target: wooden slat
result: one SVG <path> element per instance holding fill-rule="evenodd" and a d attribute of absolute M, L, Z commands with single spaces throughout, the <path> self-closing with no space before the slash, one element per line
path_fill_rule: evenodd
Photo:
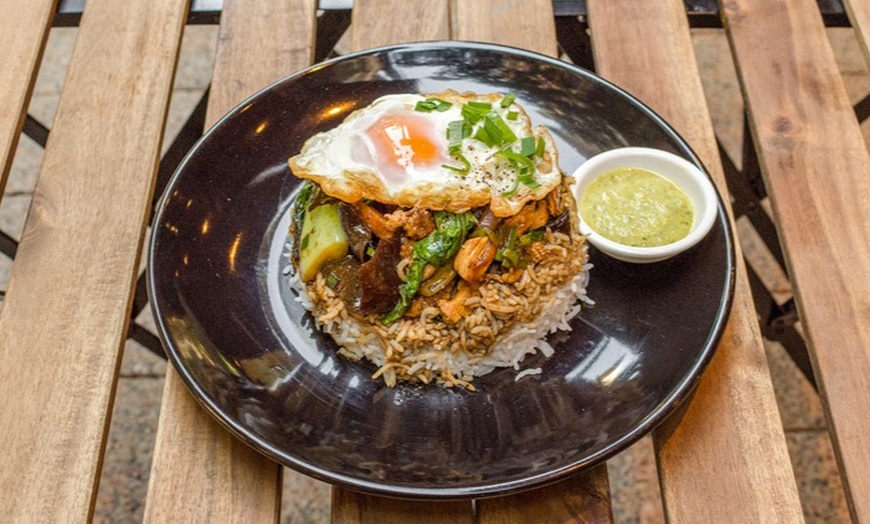
<path fill-rule="evenodd" d="M 864 0 L 843 0 L 843 4 L 845 8 L 852 26 L 855 30 L 862 48 L 866 60 L 870 63 L 870 3 Z"/>
<path fill-rule="evenodd" d="M 354 3 L 352 12 L 351 43 L 353 50 L 359 50 L 397 43 L 420 41 L 440 40 L 449 38 L 450 32 L 449 6 L 447 0 L 364 0 Z"/>
<path fill-rule="evenodd" d="M 171 368 L 167 374 L 145 510 L 145 520 L 151 522 L 274 522 L 280 509 L 281 470 L 278 465 L 234 438 L 202 410 Z M 308 66 L 313 59 L 316 4 L 314 0 L 264 0 L 248 1 L 236 0 L 224 2 L 206 123 L 210 125 L 248 96 L 281 77 Z"/>
<path fill-rule="evenodd" d="M 159 0 L 129 3 L 111 0 L 89 0 L 82 19 L 74 52 L 0 318 L 0 440 L 7 446 L 0 469 L 0 514 L 8 521 L 86 521 L 92 512 L 107 427 L 149 207 L 172 80 L 187 9 L 186 0 Z"/>
<path fill-rule="evenodd" d="M 0 20 L 0 64 L 0 125 L 0 194 L 3 191 L 23 124 L 30 95 L 36 76 L 57 0 L 35 0 L 27 2 L 16 0 L 0 0 L 0 13 L 5 14 Z"/>
<path fill-rule="evenodd" d="M 724 337 L 680 425 L 655 432 L 665 508 L 670 520 L 677 522 L 797 522 L 803 518 L 742 258 L 738 251 L 736 291 L 733 309 Z M 721 193 L 726 194 L 724 176 L 692 46 L 683 3 L 678 0 L 639 2 L 628 0 L 589 0 L 589 16 L 596 66 L 601 75 L 628 89 L 669 121 L 694 148 L 714 177 Z M 767 34 L 778 35 L 774 30 L 766 27 Z"/>
<path fill-rule="evenodd" d="M 607 469 L 603 464 L 588 472 L 542 489 L 494 499 L 486 499 L 478 502 L 479 519 L 481 523 L 492 522 L 595 522 L 610 521 L 611 513 Z M 506 0 L 457 0 L 455 4 L 456 31 L 453 37 L 460 40 L 482 41 L 524 48 L 553 56 L 557 54 L 557 44 L 552 4 L 551 0 L 528 0 L 521 2 Z"/>
<path fill-rule="evenodd" d="M 456 29 L 454 37 L 459 40 L 482 41 L 523 48 L 556 57 L 558 48 L 552 1 L 544 0 L 514 1 L 492 0 L 479 1 L 471 0 L 456 0 Z"/>
<path fill-rule="evenodd" d="M 793 284 L 798 309 L 814 365 L 815 374 L 834 438 L 834 448 L 844 475 L 850 509 L 857 521 L 870 521 L 870 421 L 866 407 L 870 394 L 870 281 L 867 277 L 870 257 L 870 157 L 851 106 L 815 2 L 811 0 L 740 0 L 724 4 L 723 11 L 751 119 L 751 127 Z"/>
<path fill-rule="evenodd" d="M 403 524 L 413 522 L 425 522 L 429 524 L 461 524 L 474 522 L 471 502 L 451 502 L 415 501 L 392 499 L 364 494 L 349 490 L 333 488 L 331 522 L 337 524 L 362 523 L 385 524 Z"/>
<path fill-rule="evenodd" d="M 612 517 L 609 486 L 606 466 L 603 465 L 578 474 L 552 485 L 524 493 L 497 498 L 479 500 L 477 504 L 479 524 L 524 524 L 536 522 L 583 523 L 603 523 L 612 522 Z"/>
<path fill-rule="evenodd" d="M 411 2 L 404 0 L 367 0 L 354 2 L 352 14 L 352 47 L 354 51 L 386 45 L 412 41 L 449 39 L 448 0 L 422 0 Z M 469 521 L 472 517 L 472 504 L 466 501 L 436 503 L 425 501 L 390 499 L 359 493 L 334 487 L 332 499 L 332 521 L 337 523 L 356 522 L 370 522 L 374 523 L 411 521 L 415 518 L 403 521 L 401 517 L 413 516 L 427 521 L 447 523 Z"/>

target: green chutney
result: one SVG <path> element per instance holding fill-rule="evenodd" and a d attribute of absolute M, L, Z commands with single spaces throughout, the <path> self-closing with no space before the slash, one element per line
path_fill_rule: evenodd
<path fill-rule="evenodd" d="M 694 210 L 688 195 L 672 181 L 654 172 L 640 168 L 618 168 L 599 176 L 586 187 L 579 204 L 580 213 L 585 222 L 597 233 L 604 237 L 622 244 L 637 247 L 652 247 L 670 244 L 687 236 L 693 224 Z"/>

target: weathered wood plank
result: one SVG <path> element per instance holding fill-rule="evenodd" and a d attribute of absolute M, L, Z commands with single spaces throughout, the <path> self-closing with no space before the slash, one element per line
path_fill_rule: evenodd
<path fill-rule="evenodd" d="M 279 466 L 230 435 L 200 407 L 171 368 L 167 374 L 145 511 L 145 520 L 150 522 L 185 521 L 271 522 L 277 520 L 280 507 L 281 472 Z M 313 61 L 316 1 L 312 0 L 292 0 L 280 3 L 269 0 L 245 1 L 236 0 L 224 2 L 206 123 L 210 125 L 246 97 L 283 76 L 308 66 Z"/>
<path fill-rule="evenodd" d="M 0 193 L 4 188 L 24 121 L 27 106 L 39 66 L 45 43 L 47 39 L 57 0 L 36 0 L 29 2 L 21 2 L 17 0 L 0 0 L 0 13 L 5 13 L 0 22 L 0 59 L 0 123 Z"/>
<path fill-rule="evenodd" d="M 870 156 L 855 117 L 815 2 L 808 0 L 739 0 L 723 4 L 723 13 L 751 118 L 752 131 L 794 288 L 797 306 L 812 358 L 817 381 L 828 416 L 852 514 L 857 521 L 870 521 L 870 420 L 865 413 L 870 392 L 870 281 L 866 278 L 870 249 Z"/>
<path fill-rule="evenodd" d="M 447 0 L 367 0 L 354 3 L 352 14 L 351 41 L 352 49 L 356 51 L 380 46 L 406 42 L 440 40 L 449 38 L 450 32 L 449 6 Z"/>
<path fill-rule="evenodd" d="M 866 60 L 870 63 L 870 3 L 860 0 L 844 0 L 843 3 L 852 26 L 855 30 Z"/>
<path fill-rule="evenodd" d="M 435 524 L 457 524 L 474 522 L 471 502 L 451 501 L 445 502 L 393 499 L 365 494 L 345 489 L 333 488 L 331 522 L 338 524 L 367 523 L 382 524 L 402 524 L 410 522 L 423 522 Z"/>
<path fill-rule="evenodd" d="M 456 0 L 456 28 L 454 38 L 459 40 L 482 41 L 523 48 L 556 57 L 558 48 L 552 1 L 544 0 L 513 1 L 495 0 L 478 1 L 472 0 Z"/>
<path fill-rule="evenodd" d="M 160 150 L 160 143 L 187 6 L 184 0 L 122 3 L 111 0 L 90 0 L 84 13 L 70 67 L 0 317 L 0 439 L 7 448 L 0 471 L 0 513 L 10 521 L 85 521 L 91 516 L 121 352 L 132 303 L 132 296 Z"/>
<path fill-rule="evenodd" d="M 670 520 L 677 522 L 796 522 L 803 518 L 742 258 L 738 252 L 735 301 L 724 338 L 678 427 L 663 428 L 655 433 L 665 507 Z M 589 0 L 589 18 L 597 70 L 607 78 L 628 89 L 670 122 L 693 147 L 713 175 L 721 194 L 726 194 L 724 176 L 692 46 L 683 3 L 677 0 L 657 2 L 636 2 L 629 0 Z"/>
<path fill-rule="evenodd" d="M 612 522 L 612 516 L 609 485 L 606 465 L 601 465 L 549 486 L 519 494 L 477 501 L 478 519 L 479 524 L 524 524 L 532 522 L 590 523 L 603 523 Z"/>

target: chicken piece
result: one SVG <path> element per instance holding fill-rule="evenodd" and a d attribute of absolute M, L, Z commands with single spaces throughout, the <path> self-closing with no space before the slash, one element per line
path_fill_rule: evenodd
<path fill-rule="evenodd" d="M 371 230 L 373 234 L 380 238 L 392 238 L 397 228 L 390 224 L 386 217 L 373 207 L 361 201 L 354 204 L 354 207 L 359 215 L 363 223 Z"/>
<path fill-rule="evenodd" d="M 527 203 L 517 214 L 505 220 L 505 225 L 517 228 L 517 235 L 521 235 L 527 231 L 536 229 L 546 226 L 549 216 L 547 202 L 543 200 L 542 200 Z"/>
<path fill-rule="evenodd" d="M 473 286 L 463 281 L 460 281 L 453 297 L 449 299 L 442 299 L 437 302 L 438 306 L 445 321 L 451 324 L 456 324 L 464 317 L 469 315 L 471 311 L 465 304 L 465 301 L 472 296 Z"/>
<path fill-rule="evenodd" d="M 403 228 L 407 236 L 412 239 L 418 240 L 423 238 L 435 230 L 436 226 L 432 213 L 428 210 L 419 207 L 415 207 L 409 210 L 398 209 L 392 213 L 385 215 L 388 225 L 394 229 Z"/>
<path fill-rule="evenodd" d="M 497 250 L 495 246 L 488 236 L 480 236 L 467 239 L 462 245 L 456 255 L 453 266 L 456 271 L 465 281 L 474 282 L 482 278 L 493 261 Z"/>

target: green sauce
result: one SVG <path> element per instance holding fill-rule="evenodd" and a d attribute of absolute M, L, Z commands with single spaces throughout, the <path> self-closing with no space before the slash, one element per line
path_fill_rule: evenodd
<path fill-rule="evenodd" d="M 587 186 L 579 204 L 580 213 L 586 223 L 597 233 L 608 239 L 630 246 L 641 247 L 662 246 L 679 240 L 689 234 L 694 218 L 693 205 L 685 192 L 670 180 L 654 172 L 639 168 L 619 168 L 598 177 Z"/>

